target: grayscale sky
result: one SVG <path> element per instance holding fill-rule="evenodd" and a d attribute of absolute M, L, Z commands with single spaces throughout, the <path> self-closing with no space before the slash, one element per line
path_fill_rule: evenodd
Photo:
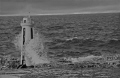
<path fill-rule="evenodd" d="M 28 14 L 26 13 L 31 12 L 31 14 L 56 14 L 60 13 L 61 14 L 76 13 L 84 13 L 99 12 L 117 12 L 115 11 L 119 12 L 120 10 L 120 0 L 0 0 L 0 15 L 4 15 L 19 14 Z"/>

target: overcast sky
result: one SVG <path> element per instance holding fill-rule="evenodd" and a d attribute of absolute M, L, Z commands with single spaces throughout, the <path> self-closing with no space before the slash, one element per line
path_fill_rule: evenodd
<path fill-rule="evenodd" d="M 120 11 L 120 0 L 0 0 L 0 15 L 4 15 L 19 14 L 28 14 L 26 13 L 31 12 L 31 14 L 53 14 L 60 13 L 64 14 L 63 13 L 67 14 L 70 13 L 76 13 L 97 12 L 113 12 Z"/>

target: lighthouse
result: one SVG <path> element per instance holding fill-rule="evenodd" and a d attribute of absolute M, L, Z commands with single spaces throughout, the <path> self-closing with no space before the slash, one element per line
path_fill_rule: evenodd
<path fill-rule="evenodd" d="M 24 66 L 31 66 L 30 61 L 31 60 L 27 58 L 25 54 L 24 47 L 26 43 L 28 43 L 32 38 L 33 40 L 34 32 L 33 26 L 34 22 L 31 20 L 30 15 L 28 16 L 23 18 L 23 21 L 22 19 L 20 26 L 21 24 L 22 29 L 21 40 L 21 61 L 20 62 L 21 66 L 19 67 Z"/>

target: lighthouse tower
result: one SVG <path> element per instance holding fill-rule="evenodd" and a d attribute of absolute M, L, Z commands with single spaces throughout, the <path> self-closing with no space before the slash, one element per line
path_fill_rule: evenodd
<path fill-rule="evenodd" d="M 21 43 L 21 65 L 30 66 L 31 66 L 30 61 L 26 56 L 24 50 L 23 52 L 24 45 L 30 41 L 32 38 L 33 40 L 33 34 L 34 36 L 33 29 L 33 24 L 34 24 L 30 17 L 30 15 L 28 16 L 23 18 L 23 20 L 21 22 L 22 30 Z"/>

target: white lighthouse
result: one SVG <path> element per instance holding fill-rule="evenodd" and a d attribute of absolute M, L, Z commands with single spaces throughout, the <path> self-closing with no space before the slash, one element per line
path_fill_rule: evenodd
<path fill-rule="evenodd" d="M 21 36 L 22 34 L 21 39 L 21 65 L 31 66 L 30 61 L 26 56 L 24 51 L 23 50 L 25 44 L 27 43 L 32 39 L 33 39 L 34 32 L 33 25 L 34 24 L 30 17 L 31 16 L 27 16 L 26 18 L 25 16 L 21 22 L 22 29 L 22 33 Z"/>

